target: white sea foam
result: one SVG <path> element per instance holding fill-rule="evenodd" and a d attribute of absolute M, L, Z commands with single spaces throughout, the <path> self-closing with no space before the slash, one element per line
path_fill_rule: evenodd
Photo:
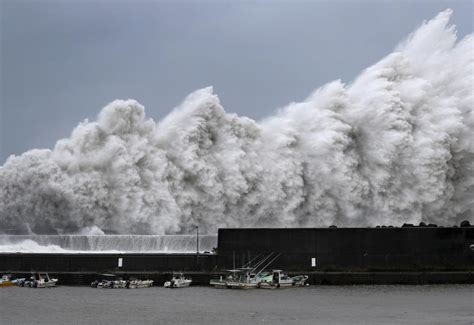
<path fill-rule="evenodd" d="M 1 252 L 4 253 L 8 252 L 9 253 L 33 253 L 31 252 L 38 253 L 63 253 L 68 252 L 57 245 L 49 245 L 43 246 L 32 240 L 24 240 L 24 241 L 13 243 L 10 242 L 2 244 L 0 247 Z"/>
<path fill-rule="evenodd" d="M 117 253 L 121 252 L 146 253 L 154 252 L 165 253 L 195 253 L 198 248 L 196 235 L 0 235 L 0 252 L 45 253 Z M 213 248 L 217 247 L 217 235 L 201 235 L 199 238 L 199 252 L 212 252 Z"/>
<path fill-rule="evenodd" d="M 104 230 L 116 233 L 159 234 L 190 233 L 198 223 L 202 232 L 214 233 L 218 227 L 298 227 L 338 225 L 357 226 L 427 222 L 449 225 L 473 218 L 474 194 L 473 34 L 457 41 L 455 27 L 449 25 L 450 9 L 424 24 L 386 57 L 363 72 L 349 85 L 334 81 L 317 90 L 302 102 L 291 104 L 261 122 L 225 112 L 211 87 L 198 90 L 188 96 L 184 102 L 159 123 L 145 117 L 144 107 L 134 100 L 116 100 L 105 107 L 96 121 L 85 121 L 76 127 L 69 138 L 58 141 L 54 150 L 31 150 L 19 156 L 11 156 L 0 169 L 0 229 L 12 229 L 24 233 L 100 232 Z"/>

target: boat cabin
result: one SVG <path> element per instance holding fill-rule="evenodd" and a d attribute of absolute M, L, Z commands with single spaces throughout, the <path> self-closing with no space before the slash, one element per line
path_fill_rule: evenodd
<path fill-rule="evenodd" d="M 285 273 L 281 270 L 273 270 L 273 274 L 272 279 L 273 283 L 277 284 L 281 282 L 286 282 L 291 280 L 291 278 Z"/>

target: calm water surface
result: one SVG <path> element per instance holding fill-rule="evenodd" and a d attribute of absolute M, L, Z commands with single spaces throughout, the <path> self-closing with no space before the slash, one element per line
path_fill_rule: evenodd
<path fill-rule="evenodd" d="M 120 289 L 94 289 L 86 287 L 72 287 L 62 286 L 50 289 L 34 289 L 14 287 L 0 288 L 0 324 L 177 324 L 341 324 L 474 324 L 473 301 L 474 285 L 428 285 L 421 286 L 319 286 L 273 290 L 249 290 L 245 291 L 196 287 L 181 289 L 166 289 L 159 287 L 132 290 Z"/>

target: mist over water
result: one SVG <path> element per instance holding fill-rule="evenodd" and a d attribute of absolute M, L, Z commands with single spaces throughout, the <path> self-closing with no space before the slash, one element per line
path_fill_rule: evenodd
<path fill-rule="evenodd" d="M 474 125 L 473 102 L 474 68 L 473 33 L 457 41 L 455 27 L 448 24 L 451 10 L 446 10 L 433 19 L 424 23 L 389 55 L 364 71 L 349 85 L 336 80 L 316 90 L 304 101 L 290 104 L 261 122 L 225 112 L 211 87 L 198 90 L 191 94 L 163 120 L 157 123 L 146 117 L 144 107 L 134 100 L 116 100 L 102 109 L 96 121 L 84 121 L 75 128 L 69 138 L 58 141 L 53 150 L 33 149 L 19 156 L 11 156 L 0 169 L 0 228 L 10 232 L 28 234 L 100 233 L 104 231 L 119 234 L 174 234 L 191 233 L 197 223 L 203 233 L 215 233 L 218 227 L 287 227 L 396 225 L 423 221 L 449 226 L 465 219 L 474 220 Z"/>

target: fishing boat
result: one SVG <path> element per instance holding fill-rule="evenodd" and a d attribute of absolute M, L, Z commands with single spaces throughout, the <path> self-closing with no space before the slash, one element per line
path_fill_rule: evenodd
<path fill-rule="evenodd" d="M 260 281 L 258 274 L 252 273 L 253 268 L 243 268 L 235 270 L 229 270 L 233 275 L 227 279 L 226 284 L 226 288 L 235 289 L 250 289 L 257 288 Z"/>
<path fill-rule="evenodd" d="M 234 269 L 228 270 L 224 278 L 222 275 L 219 279 L 210 279 L 210 285 L 216 288 L 241 289 L 249 289 L 257 287 L 258 281 L 255 276 L 255 274 L 251 274 L 244 269 Z"/>
<path fill-rule="evenodd" d="M 127 282 L 126 287 L 130 289 L 145 288 L 152 287 L 153 285 L 154 280 L 142 280 L 134 278 L 132 278 L 128 281 Z"/>
<path fill-rule="evenodd" d="M 3 275 L 1 279 L 0 280 L 0 287 L 2 287 L 13 286 L 14 284 L 9 275 Z"/>
<path fill-rule="evenodd" d="M 259 284 L 258 288 L 268 289 L 272 289 L 290 287 L 300 286 L 304 286 L 308 276 L 304 275 L 300 275 L 293 277 L 289 276 L 281 270 L 273 270 L 272 274 L 262 278 Z"/>
<path fill-rule="evenodd" d="M 25 281 L 19 282 L 19 286 L 24 286 L 32 288 L 46 288 L 55 287 L 58 282 L 58 278 L 50 278 L 48 273 L 33 273 L 29 281 Z"/>
<path fill-rule="evenodd" d="M 109 289 L 118 288 L 127 288 L 127 281 L 126 281 L 121 278 L 120 278 L 113 274 L 102 274 L 102 279 L 101 281 L 97 280 L 91 283 L 91 287 L 96 288 L 111 288 Z"/>
<path fill-rule="evenodd" d="M 222 274 L 219 279 L 211 279 L 209 284 L 215 288 L 222 288 L 220 289 L 226 288 L 227 278 L 223 278 Z"/>
<path fill-rule="evenodd" d="M 186 276 L 181 272 L 174 272 L 170 281 L 166 281 L 164 284 L 165 289 L 166 288 L 179 288 L 188 287 L 192 284 L 192 280 L 191 278 Z"/>
<path fill-rule="evenodd" d="M 310 285 L 305 282 L 307 281 L 309 277 L 306 275 L 300 275 L 292 277 L 294 284 L 294 286 L 298 287 L 302 287 L 306 285 Z"/>
<path fill-rule="evenodd" d="M 12 279 L 10 275 L 3 275 L 1 279 L 0 280 L 0 287 L 13 286 L 13 285 L 22 286 L 22 284 L 24 284 L 26 279 L 24 278 L 20 278 Z"/>
<path fill-rule="evenodd" d="M 255 284 L 251 283 L 243 270 L 235 269 L 227 270 L 225 277 L 220 276 L 220 279 L 210 279 L 210 285 L 216 288 L 241 289 L 249 289 L 256 286 L 256 282 Z"/>
<path fill-rule="evenodd" d="M 271 253 L 268 255 L 258 255 L 238 269 L 227 270 L 225 278 L 221 276 L 220 279 L 214 279 L 210 281 L 210 284 L 216 288 L 241 289 L 248 289 L 257 288 L 261 280 L 262 276 L 266 276 L 264 269 L 274 261 L 279 255 L 275 255 Z"/>

